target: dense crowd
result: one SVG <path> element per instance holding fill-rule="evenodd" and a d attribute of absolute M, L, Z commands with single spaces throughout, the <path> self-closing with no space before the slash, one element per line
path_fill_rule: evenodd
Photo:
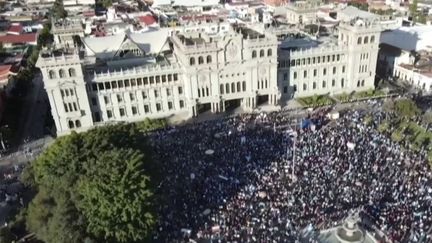
<path fill-rule="evenodd" d="M 303 242 L 302 235 L 305 228 L 324 229 L 340 224 L 354 208 L 359 211 L 377 228 L 384 232 L 392 242 L 419 242 L 426 239 L 432 225 L 432 175 L 425 159 L 425 152 L 410 152 L 364 123 L 363 112 L 352 111 L 342 115 L 338 120 L 318 130 L 310 129 L 301 130 L 284 112 L 255 115 L 246 115 L 171 128 L 151 135 L 154 147 L 165 176 L 157 191 L 158 195 L 166 195 L 165 201 L 159 205 L 160 218 L 154 238 L 154 242 L 188 242 L 192 239 L 198 242 L 210 238 L 215 242 Z M 384 117 L 380 114 L 373 117 L 375 123 Z M 297 136 L 292 133 L 291 129 L 298 131 Z"/>

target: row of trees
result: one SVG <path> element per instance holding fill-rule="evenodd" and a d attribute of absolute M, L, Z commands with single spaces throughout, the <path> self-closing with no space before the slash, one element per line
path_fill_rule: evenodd
<path fill-rule="evenodd" d="M 74 133 L 68 136 L 57 139 L 55 143 L 25 170 L 22 177 L 23 182 L 37 190 L 37 194 L 29 205 L 26 214 L 26 223 L 28 230 L 35 233 L 38 238 L 46 243 L 105 242 L 146 242 L 153 228 L 155 217 L 153 211 L 154 200 L 153 189 L 157 179 L 149 175 L 158 174 L 155 165 L 152 161 L 145 136 L 137 124 L 123 124 L 98 128 L 85 133 Z"/>

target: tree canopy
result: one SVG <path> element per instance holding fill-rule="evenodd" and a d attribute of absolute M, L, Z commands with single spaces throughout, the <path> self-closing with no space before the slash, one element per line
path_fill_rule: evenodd
<path fill-rule="evenodd" d="M 64 7 L 63 0 L 56 0 L 53 5 L 52 12 L 53 13 L 51 13 L 53 17 L 60 19 L 66 18 L 68 14 Z"/>
<path fill-rule="evenodd" d="M 400 99 L 402 100 L 397 100 L 394 105 L 395 111 L 401 116 L 407 118 L 413 117 L 420 114 L 421 112 L 420 110 L 415 103 L 415 102 L 409 99 Z"/>
<path fill-rule="evenodd" d="M 56 242 L 145 242 L 152 230 L 155 218 L 152 208 L 154 204 L 152 189 L 154 184 L 150 175 L 153 167 L 150 154 L 146 149 L 146 140 L 143 134 L 135 124 L 123 124 L 98 128 L 85 133 L 74 133 L 68 136 L 57 139 L 54 144 L 26 169 L 23 180 L 29 185 L 35 186 L 38 192 L 28 207 L 26 221 L 28 229 L 36 234 L 37 238 L 47 243 Z"/>

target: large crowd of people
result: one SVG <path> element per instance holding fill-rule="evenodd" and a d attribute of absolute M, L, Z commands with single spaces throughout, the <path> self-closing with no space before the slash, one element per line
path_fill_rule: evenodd
<path fill-rule="evenodd" d="M 352 210 L 358 210 L 375 227 L 386 235 L 389 242 L 426 242 L 432 230 L 432 174 L 425 158 L 426 151 L 414 153 L 381 134 L 372 126 L 364 125 L 364 112 L 350 111 L 342 115 L 335 121 L 319 129 L 312 129 L 298 126 L 284 112 L 255 115 L 251 114 L 170 128 L 153 134 L 152 141 L 158 160 L 163 169 L 164 177 L 157 190 L 157 194 L 164 195 L 165 201 L 159 205 L 159 216 L 156 232 L 153 238 L 155 242 L 211 242 L 263 242 L 304 242 L 303 233 L 305 228 L 324 229 L 340 224 Z M 381 113 L 373 117 L 375 123 L 383 117 Z"/>

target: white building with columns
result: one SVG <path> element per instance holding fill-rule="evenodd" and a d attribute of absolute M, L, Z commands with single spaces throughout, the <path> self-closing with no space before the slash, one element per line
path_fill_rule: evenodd
<path fill-rule="evenodd" d="M 188 32 L 159 30 L 152 32 L 136 34 L 128 33 L 122 35 L 93 38 L 82 38 L 85 48 L 74 47 L 70 42 L 70 32 L 64 30 L 69 26 L 75 31 L 76 25 L 55 25 L 62 31 L 53 30 L 58 48 L 54 51 L 43 51 L 36 65 L 41 69 L 58 135 L 66 134 L 73 130 L 84 131 L 98 124 L 125 121 L 138 121 L 147 118 L 159 118 L 174 115 L 196 116 L 206 111 L 221 112 L 241 106 L 246 111 L 250 111 L 261 103 L 277 105 L 279 97 L 277 81 L 277 53 L 278 41 L 276 36 L 268 35 L 246 27 L 236 27 L 228 26 L 229 30 Z"/>

